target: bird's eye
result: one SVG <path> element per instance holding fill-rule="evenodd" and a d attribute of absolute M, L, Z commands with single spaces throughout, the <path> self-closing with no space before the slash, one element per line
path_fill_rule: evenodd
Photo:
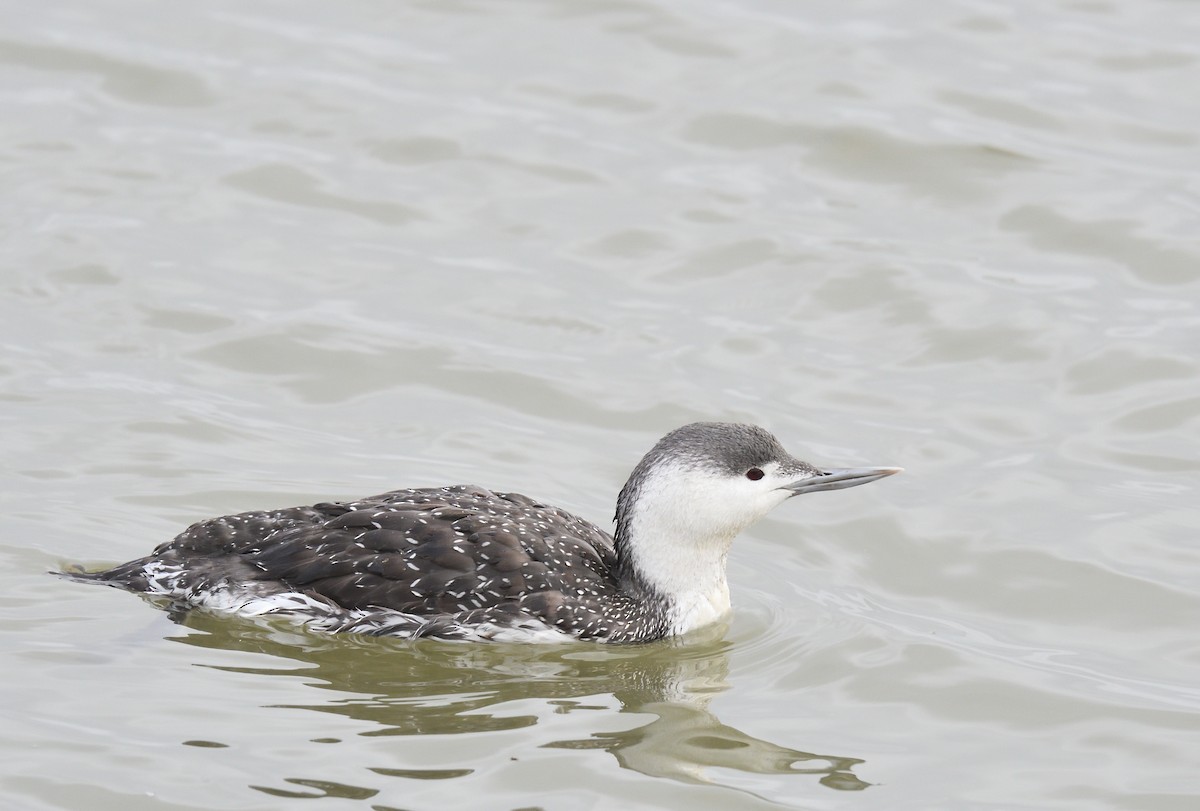
<path fill-rule="evenodd" d="M 747 478 L 753 481 L 757 481 L 763 478 L 765 474 L 760 468 L 752 468 L 745 473 Z"/>

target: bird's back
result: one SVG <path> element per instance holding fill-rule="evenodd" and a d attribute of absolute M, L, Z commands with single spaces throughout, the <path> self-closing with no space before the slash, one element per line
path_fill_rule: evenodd
<path fill-rule="evenodd" d="M 587 521 L 519 494 L 497 493 L 476 486 L 398 490 L 354 501 L 225 516 L 196 523 L 148 556 L 90 577 L 131 590 L 164 595 L 193 604 L 233 608 L 241 613 L 310 610 L 322 615 L 321 627 L 385 634 L 460 638 L 513 636 L 513 629 L 628 642 L 661 635 L 660 623 L 622 591 L 616 579 L 612 537 Z"/>

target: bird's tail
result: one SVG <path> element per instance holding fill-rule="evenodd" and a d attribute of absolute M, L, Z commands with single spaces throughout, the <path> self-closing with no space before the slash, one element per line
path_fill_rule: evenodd
<path fill-rule="evenodd" d="M 77 582 L 94 583 L 132 591 L 145 591 L 147 586 L 143 560 L 136 560 L 106 569 L 89 571 L 77 563 L 66 563 L 60 570 L 47 572 L 52 575 Z"/>

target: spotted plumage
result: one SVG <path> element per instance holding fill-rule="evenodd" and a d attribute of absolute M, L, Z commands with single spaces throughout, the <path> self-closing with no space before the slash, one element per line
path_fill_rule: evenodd
<path fill-rule="evenodd" d="M 616 538 L 572 514 L 521 495 L 468 486 L 398 490 L 354 501 L 237 514 L 198 522 L 148 556 L 102 572 L 71 575 L 222 612 L 291 616 L 318 630 L 443 639 L 544 641 L 570 638 L 621 643 L 653 640 L 712 622 L 729 608 L 723 561 L 733 536 L 778 503 L 799 492 L 850 486 L 897 472 L 894 467 L 825 472 L 789 456 L 770 434 L 752 426 L 699 422 L 666 435 L 638 464 L 618 499 Z"/>

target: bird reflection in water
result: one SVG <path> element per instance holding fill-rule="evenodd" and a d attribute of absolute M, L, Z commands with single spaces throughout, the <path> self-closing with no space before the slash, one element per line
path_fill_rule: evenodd
<path fill-rule="evenodd" d="M 362 736 L 403 736 L 484 733 L 533 727 L 540 721 L 536 714 L 514 714 L 510 701 L 543 701 L 561 713 L 604 710 L 655 716 L 649 723 L 622 731 L 595 732 L 582 739 L 543 741 L 543 748 L 610 751 L 622 767 L 648 775 L 695 783 L 721 783 L 713 769 L 737 770 L 743 773 L 810 776 L 829 788 L 853 792 L 870 786 L 852 771 L 864 761 L 792 749 L 753 737 L 723 723 L 707 708 L 714 697 L 730 688 L 727 680 L 731 642 L 724 639 L 726 627 L 720 623 L 682 638 L 637 646 L 471 644 L 323 635 L 297 630 L 294 625 L 262 623 L 176 609 L 170 616 L 189 630 L 173 640 L 199 647 L 264 654 L 282 660 L 279 667 L 206 666 L 221 670 L 264 675 L 303 676 L 309 686 L 338 693 L 336 699 L 308 704 L 274 705 L 340 715 L 369 725 Z M 479 764 L 456 763 L 445 769 L 371 768 L 374 775 L 444 779 L 470 775 Z M 255 787 L 279 797 L 351 796 L 361 789 L 287 777 L 288 782 L 316 788 L 319 793 Z"/>

